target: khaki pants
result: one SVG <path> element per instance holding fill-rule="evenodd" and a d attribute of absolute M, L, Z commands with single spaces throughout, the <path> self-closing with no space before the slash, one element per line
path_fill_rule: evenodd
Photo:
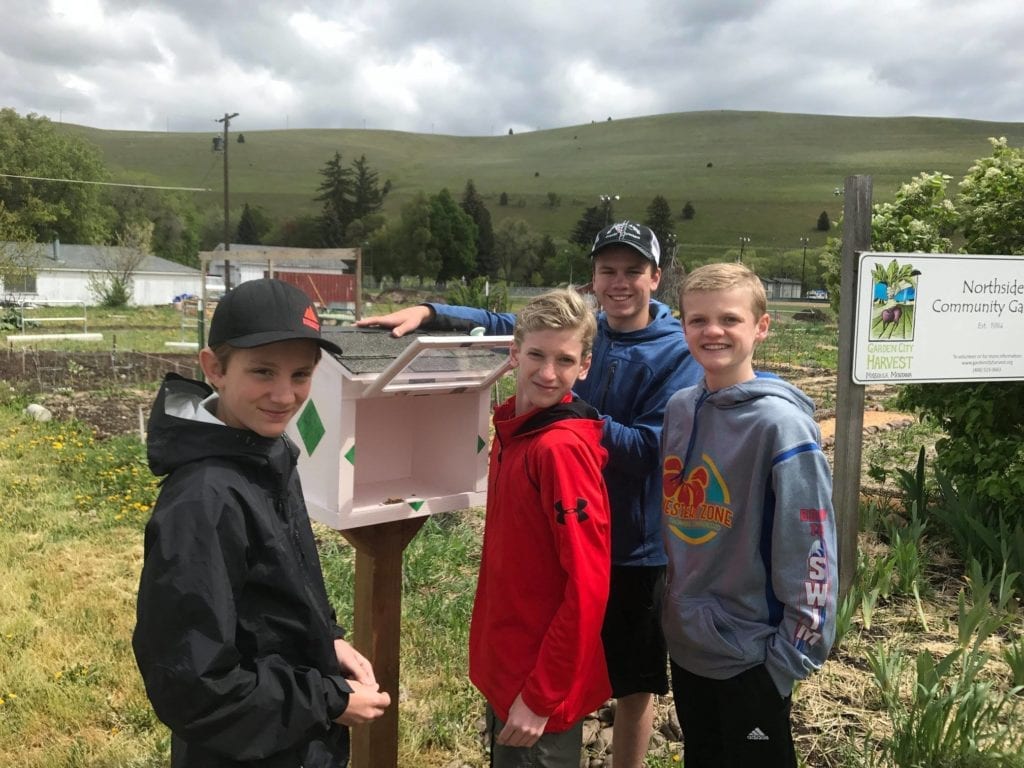
<path fill-rule="evenodd" d="M 491 768 L 579 768 L 582 743 L 582 719 L 567 731 L 558 733 L 544 733 L 532 747 L 510 747 L 497 744 L 495 739 L 505 725 L 487 705 L 487 721 L 491 753 Z"/>

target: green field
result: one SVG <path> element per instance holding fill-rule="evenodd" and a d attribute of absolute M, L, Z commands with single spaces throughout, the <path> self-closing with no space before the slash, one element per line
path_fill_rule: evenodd
<path fill-rule="evenodd" d="M 245 131 L 244 114 L 234 122 L 229 144 L 230 194 L 233 222 L 244 203 L 262 207 L 273 219 L 317 212 L 318 171 L 338 150 L 346 163 L 365 154 L 371 167 L 393 184 L 384 212 L 391 216 L 418 192 L 435 193 L 445 186 L 458 198 L 470 178 L 485 199 L 496 225 L 509 216 L 523 218 L 534 230 L 563 242 L 586 207 L 599 205 L 598 195 L 619 195 L 615 215 L 642 219 L 653 196 L 664 195 L 677 215 L 688 200 L 697 211 L 694 220 L 677 222 L 682 261 L 723 255 L 727 249 L 738 249 L 740 236 L 751 237 L 747 252 L 799 249 L 800 237 L 809 237 L 812 249 L 821 245 L 826 235 L 814 227 L 823 209 L 834 221 L 842 213 L 842 198 L 835 194 L 850 174 L 872 175 L 875 202 L 890 200 L 897 187 L 922 171 L 942 171 L 959 180 L 976 159 L 990 154 L 989 137 L 1006 136 L 1012 146 L 1024 143 L 1024 123 L 1000 123 L 934 118 L 859 118 L 758 112 L 718 111 L 672 114 L 597 123 L 498 137 L 462 137 L 369 130 L 305 130 Z M 202 133 L 109 131 L 66 125 L 61 127 L 99 146 L 115 182 L 209 188 L 194 195 L 199 206 L 213 215 L 223 211 L 223 154 L 211 151 L 215 129 Z M 559 195 L 560 206 L 548 206 L 548 193 Z M 498 206 L 502 192 L 508 195 L 509 205 Z"/>

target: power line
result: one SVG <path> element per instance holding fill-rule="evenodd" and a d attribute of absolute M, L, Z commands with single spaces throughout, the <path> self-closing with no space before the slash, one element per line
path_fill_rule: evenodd
<path fill-rule="evenodd" d="M 192 191 L 209 192 L 213 190 L 206 188 L 163 186 L 121 183 L 61 178 L 34 177 L 30 176 L 0 173 L 0 177 L 42 181 L 99 185 L 136 188 L 177 191 Z"/>

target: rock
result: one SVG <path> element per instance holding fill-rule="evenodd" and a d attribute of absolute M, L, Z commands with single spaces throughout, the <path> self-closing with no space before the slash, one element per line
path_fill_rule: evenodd
<path fill-rule="evenodd" d="M 36 403 L 31 403 L 24 409 L 24 413 L 30 416 L 37 422 L 46 422 L 52 419 L 52 412 L 44 406 Z"/>

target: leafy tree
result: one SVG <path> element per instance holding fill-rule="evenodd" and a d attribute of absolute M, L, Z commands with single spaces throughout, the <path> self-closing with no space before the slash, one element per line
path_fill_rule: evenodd
<path fill-rule="evenodd" d="M 318 188 L 319 194 L 313 199 L 322 203 L 322 208 L 318 223 L 321 245 L 330 248 L 342 247 L 345 243 L 345 236 L 347 227 L 354 217 L 354 193 L 353 170 L 343 166 L 341 153 L 336 151 L 334 155 L 319 172 L 323 179 Z"/>
<path fill-rule="evenodd" d="M 494 260 L 494 234 L 491 216 L 482 197 L 476 190 L 473 180 L 469 179 L 466 184 L 460 205 L 463 211 L 470 216 L 477 228 L 476 245 L 476 262 L 475 275 L 497 276 L 497 269 Z"/>
<path fill-rule="evenodd" d="M 547 206 L 553 209 L 559 207 L 561 204 L 561 197 L 557 193 L 553 192 L 547 192 Z"/>
<path fill-rule="evenodd" d="M 35 275 L 39 260 L 38 250 L 33 245 L 34 239 L 28 229 L 18 221 L 17 217 L 7 211 L 4 203 L 0 200 L 0 282 L 5 293 L 18 290 L 18 286 L 25 285 L 26 279 Z"/>
<path fill-rule="evenodd" d="M 1024 150 L 1008 147 L 1006 138 L 990 139 L 993 149 L 992 156 L 976 161 L 960 184 L 959 200 L 962 210 L 961 224 L 967 252 L 989 254 L 1024 254 Z"/>
<path fill-rule="evenodd" d="M 545 233 L 537 244 L 536 253 L 536 261 L 534 272 L 540 274 L 542 284 L 549 285 L 554 285 L 567 279 L 568 263 L 558 257 L 558 249 L 552 237 Z"/>
<path fill-rule="evenodd" d="M 539 240 L 523 219 L 513 218 L 501 222 L 495 232 L 495 255 L 500 277 L 507 282 L 527 283 L 535 268 Z"/>
<path fill-rule="evenodd" d="M 604 206 L 594 206 L 586 209 L 570 234 L 569 241 L 589 250 L 598 234 L 606 226 L 607 216 Z"/>
<path fill-rule="evenodd" d="M 117 236 L 117 247 L 105 249 L 100 256 L 100 270 L 90 274 L 87 287 L 102 307 L 124 307 L 131 301 L 133 289 L 133 276 L 150 251 L 153 228 L 152 222 L 131 224 Z"/>
<path fill-rule="evenodd" d="M 9 217 L 35 241 L 46 241 L 56 237 L 68 243 L 89 244 L 106 242 L 109 236 L 110 210 L 105 204 L 101 188 L 95 185 L 58 181 L 46 181 L 0 176 L 0 197 Z M 87 181 L 105 181 L 109 176 L 98 149 L 84 140 L 60 131 L 46 118 L 31 114 L 23 118 L 11 109 L 0 109 L 0 173 L 41 178 Z"/>
<path fill-rule="evenodd" d="M 823 210 L 819 216 L 816 224 L 817 230 L 826 232 L 831 229 L 831 222 L 829 217 L 827 211 Z"/>
<path fill-rule="evenodd" d="M 687 201 L 682 209 L 680 218 L 683 220 L 692 220 L 695 215 L 695 209 L 691 201 Z"/>
<path fill-rule="evenodd" d="M 435 248 L 430 247 L 432 242 L 431 221 L 431 202 L 424 194 L 420 193 L 410 202 L 403 206 L 401 219 L 392 244 L 397 257 L 396 264 L 398 272 L 391 275 L 398 280 L 403 274 L 416 275 L 422 279 L 435 280 L 441 268 L 440 252 Z"/>
<path fill-rule="evenodd" d="M 315 216 L 299 216 L 281 221 L 266 238 L 267 242 L 271 244 L 290 247 L 315 248 L 321 247 L 322 243 L 320 232 L 320 219 Z"/>
<path fill-rule="evenodd" d="M 653 198 L 646 211 L 646 218 L 643 223 L 647 225 L 654 232 L 658 239 L 663 251 L 668 247 L 670 234 L 674 235 L 674 229 L 671 208 L 666 198 L 661 195 L 657 195 Z"/>
<path fill-rule="evenodd" d="M 948 435 L 936 444 L 935 467 L 949 480 L 960 497 L 968 501 L 974 522 L 962 524 L 976 531 L 980 526 L 996 538 L 1003 536 L 1003 525 L 1020 526 L 1023 518 L 1019 501 L 1024 495 L 1024 382 L 985 382 L 979 383 L 911 384 L 900 388 L 900 405 L 935 418 Z M 1024 253 L 1024 205 L 1020 202 L 1024 184 L 1024 150 L 1008 147 L 1004 139 L 992 139 L 993 155 L 977 160 L 960 183 L 960 194 L 955 202 L 946 197 L 950 177 L 941 173 L 922 173 L 898 189 L 892 202 L 874 205 L 872 215 L 872 248 L 878 251 L 952 253 L 954 236 L 961 231 L 968 253 Z M 825 247 L 826 281 L 833 303 L 838 300 L 840 242 L 831 237 Z"/>
<path fill-rule="evenodd" d="M 198 258 L 202 221 L 202 217 L 192 197 L 184 193 L 148 189 L 121 187 L 112 187 L 104 190 L 104 198 L 107 204 L 109 214 L 107 229 L 112 232 L 123 232 L 129 228 L 149 223 L 153 225 L 150 247 L 155 255 L 189 266 L 198 267 Z M 208 218 L 208 227 L 211 245 L 220 242 L 223 236 L 222 216 L 211 209 Z"/>
<path fill-rule="evenodd" d="M 477 229 L 471 217 L 456 203 L 447 189 L 443 189 L 431 198 L 429 225 L 431 236 L 428 246 L 428 261 L 438 260 L 439 264 L 436 279 L 440 282 L 472 274 L 476 266 L 476 247 Z"/>

